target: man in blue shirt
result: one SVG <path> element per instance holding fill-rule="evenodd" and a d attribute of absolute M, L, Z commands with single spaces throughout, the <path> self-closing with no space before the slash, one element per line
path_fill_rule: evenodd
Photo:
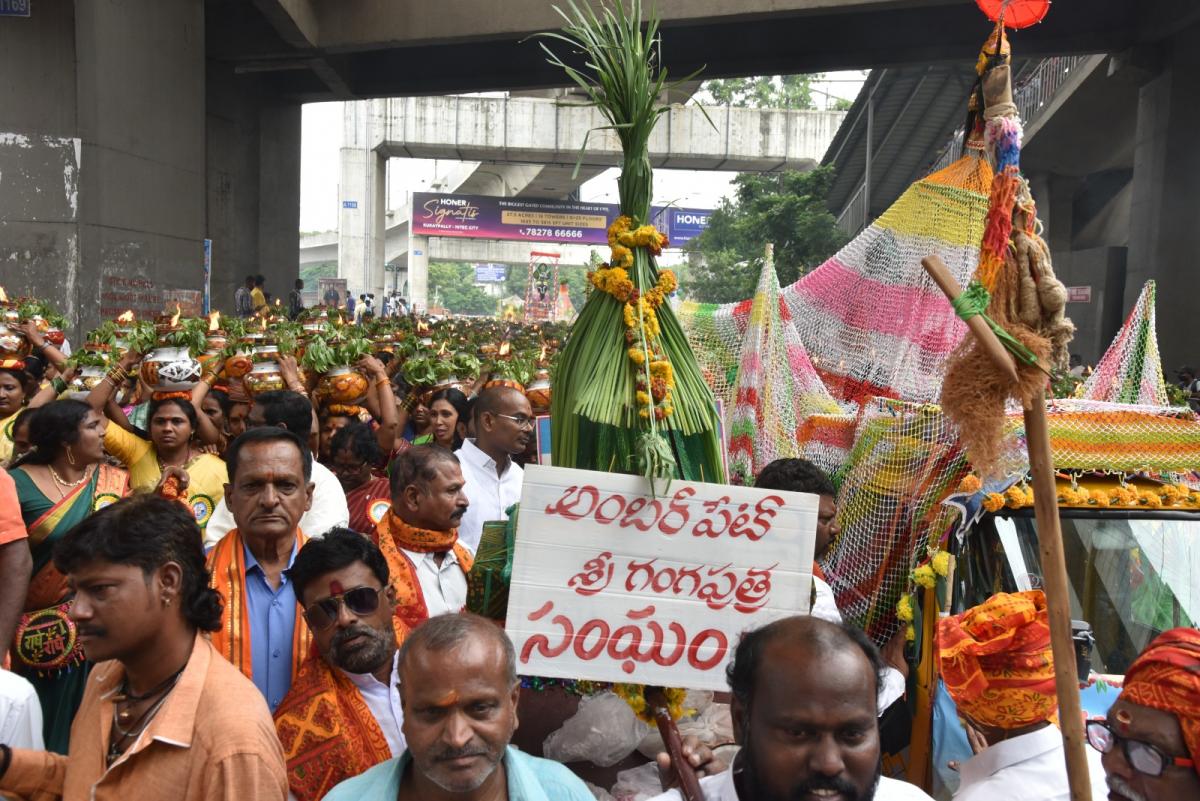
<path fill-rule="evenodd" d="M 271 426 L 249 429 L 231 444 L 225 454 L 229 480 L 224 493 L 237 526 L 216 544 L 208 557 L 213 586 L 225 599 L 221 629 L 213 634 L 213 646 L 255 683 L 273 712 L 285 696 L 309 643 L 308 629 L 300 622 L 295 591 L 286 574 L 302 542 L 297 525 L 313 501 L 312 458 L 302 439 L 285 428 Z"/>
<path fill-rule="evenodd" d="M 406 752 L 334 787 L 323 801 L 479 801 L 486 798 L 501 801 L 592 801 L 593 796 L 581 780 L 560 763 L 529 756 L 508 745 L 518 724 L 516 710 L 520 687 L 516 674 L 514 649 L 506 634 L 491 621 L 466 613 L 434 616 L 413 630 L 401 647 L 398 659 L 401 704 L 404 716 L 402 730 L 408 743 Z"/>

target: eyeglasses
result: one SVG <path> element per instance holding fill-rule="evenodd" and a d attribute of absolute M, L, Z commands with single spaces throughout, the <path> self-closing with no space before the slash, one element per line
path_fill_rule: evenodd
<path fill-rule="evenodd" d="M 1191 758 L 1167 755 L 1161 749 L 1147 742 L 1124 738 L 1115 733 L 1105 720 L 1091 720 L 1086 725 L 1086 733 L 1089 744 L 1102 754 L 1110 753 L 1116 744 L 1120 743 L 1126 760 L 1133 769 L 1145 775 L 1153 777 L 1161 776 L 1168 766 L 1190 768 L 1196 765 Z"/>
<path fill-rule="evenodd" d="M 318 601 L 306 608 L 303 614 L 310 627 L 315 631 L 325 630 L 336 623 L 340 613 L 340 609 L 343 604 L 353 614 L 359 617 L 373 613 L 379 608 L 380 596 L 385 590 L 368 587 L 357 587 Z"/>
<path fill-rule="evenodd" d="M 497 416 L 506 418 L 512 420 L 519 428 L 524 429 L 526 428 L 533 429 L 535 422 L 534 418 L 523 415 L 510 415 L 497 413 Z"/>

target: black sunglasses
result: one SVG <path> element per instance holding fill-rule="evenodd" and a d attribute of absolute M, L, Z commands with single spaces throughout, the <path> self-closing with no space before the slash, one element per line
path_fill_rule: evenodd
<path fill-rule="evenodd" d="M 1116 734 L 1105 720 L 1091 720 L 1086 725 L 1086 733 L 1089 744 L 1102 754 L 1110 753 L 1117 743 L 1121 744 L 1126 761 L 1138 772 L 1151 777 L 1160 777 L 1168 766 L 1191 768 L 1196 765 L 1191 758 L 1167 755 L 1156 746 L 1143 741 L 1124 738 Z"/>
<path fill-rule="evenodd" d="M 357 587 L 315 602 L 304 610 L 304 618 L 314 631 L 325 630 L 336 623 L 340 613 L 340 609 L 343 604 L 353 614 L 360 617 L 374 613 L 379 607 L 380 595 L 384 592 L 384 588 Z"/>

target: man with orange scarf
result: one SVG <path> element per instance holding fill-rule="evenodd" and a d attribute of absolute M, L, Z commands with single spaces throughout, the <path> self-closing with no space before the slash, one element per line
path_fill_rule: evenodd
<path fill-rule="evenodd" d="M 284 750 L 290 791 L 296 801 L 318 801 L 335 785 L 405 752 L 406 742 L 401 729 L 403 717 L 399 696 L 397 665 L 398 644 L 408 632 L 395 616 L 396 607 L 389 566 L 381 551 L 367 537 L 345 528 L 335 528 L 304 545 L 287 573 L 304 608 L 304 618 L 313 635 L 315 648 L 308 654 L 288 694 L 275 713 L 276 730 Z"/>
<path fill-rule="evenodd" d="M 937 631 L 940 671 L 948 692 L 961 715 L 978 736 L 972 739 L 977 753 L 960 767 L 961 782 L 954 801 L 988 801 L 992 799 L 1011 799 L 1018 788 L 1022 801 L 1065 801 L 1070 797 L 1062 735 L 1052 721 L 1056 717 L 1057 701 L 1045 594 L 1037 590 L 1017 593 L 1000 593 L 959 615 L 940 619 Z M 1089 752 L 1089 769 L 1094 799 L 1104 798 L 1103 769 L 1095 752 Z"/>
<path fill-rule="evenodd" d="M 224 597 L 221 628 L 212 635 L 213 646 L 256 685 L 273 712 L 285 696 L 310 645 L 312 636 L 303 624 L 295 592 L 284 571 L 290 567 L 306 536 L 298 527 L 301 518 L 311 505 L 314 486 L 311 480 L 312 458 L 308 448 L 297 435 L 281 427 L 263 427 L 248 430 L 228 446 L 225 459 L 230 483 L 225 485 L 225 495 L 237 526 L 215 545 L 208 558 L 212 586 Z"/>
<path fill-rule="evenodd" d="M 1110 709 L 1106 720 L 1088 722 L 1088 741 L 1100 752 L 1107 777 L 1108 797 L 1130 801 L 1171 801 L 1200 798 L 1200 632 L 1193 628 L 1175 628 L 1156 637 L 1126 671 L 1121 694 Z"/>
<path fill-rule="evenodd" d="M 464 481 L 457 457 L 451 452 L 437 446 L 417 446 L 409 449 L 396 458 L 391 467 L 390 482 L 392 509 L 377 526 L 379 546 L 388 560 L 397 594 L 398 616 L 411 629 L 429 617 L 463 610 L 467 597 L 467 576 L 473 564 L 473 556 L 469 549 L 459 542 L 457 528 L 468 507 L 468 500 L 463 491 Z"/>

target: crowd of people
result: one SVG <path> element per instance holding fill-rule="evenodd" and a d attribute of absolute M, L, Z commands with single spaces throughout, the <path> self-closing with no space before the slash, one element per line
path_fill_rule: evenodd
<path fill-rule="evenodd" d="M 587 799 L 593 794 L 568 768 L 512 747 L 521 689 L 512 644 L 498 624 L 465 611 L 475 557 L 486 522 L 504 520 L 520 496 L 536 420 L 525 394 L 505 385 L 425 393 L 402 385 L 379 357 L 367 356 L 356 366 L 371 382 L 368 399 L 355 408 L 317 402 L 290 354 L 278 360 L 287 388 L 249 397 L 212 362 L 192 392 L 150 398 L 137 384 L 138 353 L 125 352 L 84 399 L 60 399 L 64 354 L 28 324 L 32 356 L 0 371 L 0 637 L 10 644 L 11 671 L 0 672 L 0 791 L 29 799 L 110 799 L 127 792 L 182 799 Z M 915 786 L 881 776 L 881 753 L 894 753 L 911 735 L 903 632 L 880 649 L 843 620 L 831 590 L 815 569 L 811 615 L 783 619 L 743 635 L 728 669 L 733 736 L 741 749 L 728 767 L 696 741 L 684 745 L 709 800 L 839 798 L 856 801 L 928 798 Z M 999 596 L 937 626 L 941 672 L 979 753 L 960 766 L 964 801 L 999 798 L 1019 787 L 1023 799 L 1067 798 L 1044 597 L 1033 592 Z M 1088 722 L 1094 794 L 1131 801 L 1200 798 L 1200 633 L 1179 628 L 1159 636 L 1135 663 L 1107 720 Z M 817 558 L 838 538 L 836 494 L 829 478 L 808 461 L 784 458 L 761 471 L 756 486 L 818 495 Z M 249 279 L 237 303 L 267 305 L 261 282 Z M 676 798 L 668 756 L 660 756 L 666 799 Z"/>

